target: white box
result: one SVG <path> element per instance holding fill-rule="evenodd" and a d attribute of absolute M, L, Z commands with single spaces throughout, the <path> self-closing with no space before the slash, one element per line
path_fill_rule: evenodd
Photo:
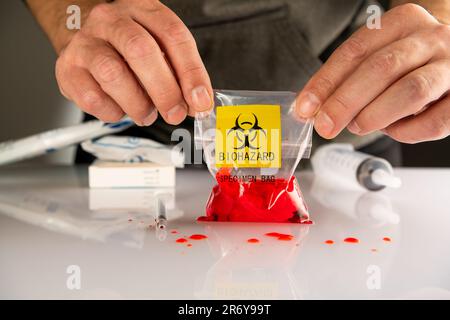
<path fill-rule="evenodd" d="M 143 210 L 146 212 L 157 212 L 158 208 L 158 200 L 163 197 L 166 209 L 173 209 L 175 206 L 175 189 L 170 187 L 166 188 L 91 188 L 89 191 L 89 209 L 94 211 L 105 210 L 112 210 L 116 209 L 121 210 Z"/>
<path fill-rule="evenodd" d="M 90 188 L 137 188 L 160 187 L 175 187 L 175 166 L 166 166 L 149 162 L 135 163 L 111 162 L 97 160 L 89 166 L 89 184 Z"/>

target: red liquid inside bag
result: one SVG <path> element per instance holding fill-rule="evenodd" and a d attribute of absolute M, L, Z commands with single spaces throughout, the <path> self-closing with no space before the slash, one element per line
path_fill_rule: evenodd
<path fill-rule="evenodd" d="M 230 169 L 222 169 L 217 172 L 216 177 L 218 184 L 213 188 L 206 207 L 206 217 L 200 217 L 198 221 L 222 221 L 245 222 L 262 222 L 301 223 L 309 219 L 308 210 L 305 203 L 296 178 L 293 175 L 289 180 L 278 178 L 270 180 L 263 180 L 259 178 L 248 181 L 242 181 L 238 177 L 230 175 Z"/>

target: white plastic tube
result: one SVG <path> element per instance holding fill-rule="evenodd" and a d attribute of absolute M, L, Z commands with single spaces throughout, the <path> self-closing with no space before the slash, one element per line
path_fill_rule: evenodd
<path fill-rule="evenodd" d="M 98 120 L 93 120 L 80 124 L 68 127 L 48 131 L 17 140 L 13 141 L 8 141 L 0 144 L 0 165 L 11 163 L 49 153 L 57 150 L 86 140 L 91 139 L 105 135 L 122 131 L 135 124 L 130 118 L 125 118 L 118 122 L 108 124 Z"/>
<path fill-rule="evenodd" d="M 135 137 L 121 136 L 106 136 L 99 139 L 86 141 L 81 144 L 82 148 L 96 157 L 101 160 L 109 161 L 132 162 L 142 162 L 147 161 L 157 163 L 163 165 L 172 165 L 179 168 L 184 167 L 184 154 L 178 147 L 170 147 L 149 139 Z"/>

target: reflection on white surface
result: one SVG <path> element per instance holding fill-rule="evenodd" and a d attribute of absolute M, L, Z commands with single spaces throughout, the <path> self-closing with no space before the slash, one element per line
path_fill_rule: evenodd
<path fill-rule="evenodd" d="M 396 298 L 406 300 L 450 300 L 450 291 L 442 288 L 434 287 L 425 287 L 407 293 Z"/>
<path fill-rule="evenodd" d="M 400 170 L 396 172 L 404 182 L 401 189 L 368 194 L 314 185 L 312 173 L 299 173 L 299 182 L 309 207 L 314 225 L 231 223 L 195 223 L 196 217 L 203 215 L 207 198 L 214 181 L 207 171 L 184 170 L 177 172 L 176 197 L 173 208 L 169 200 L 164 208 L 155 202 L 152 210 L 142 209 L 152 202 L 145 199 L 147 192 L 103 193 L 99 199 L 93 199 L 87 187 L 86 168 L 51 168 L 45 169 L 0 169 L 0 298 L 58 298 L 191 299 L 195 298 L 226 299 L 317 299 L 446 298 L 449 290 L 450 248 L 450 170 Z M 66 270 L 68 265 L 78 265 L 82 271 L 81 289 L 77 291 L 66 289 Z M 368 284 L 371 270 L 380 270 L 380 288 L 371 289 Z M 204 234 L 209 238 L 202 240 L 188 240 L 192 247 L 176 242 L 179 237 L 188 237 L 193 234 Z M 162 212 L 167 218 L 167 229 L 154 229 L 155 215 Z M 293 234 L 294 240 L 281 241 L 264 235 L 268 232 Z M 350 244 L 343 241 L 347 236 L 360 239 L 359 244 Z M 258 238 L 260 243 L 247 243 L 248 238 Z M 334 240 L 334 245 L 325 244 L 325 240 Z M 113 209 L 113 202 L 124 207 Z M 384 237 L 392 238 L 391 242 L 382 241 Z"/>
<path fill-rule="evenodd" d="M 94 189 L 89 189 L 89 209 L 93 211 L 120 210 L 136 210 L 152 212 L 156 212 L 158 204 L 157 198 L 164 196 L 164 200 L 166 204 L 167 209 L 172 210 L 175 208 L 175 192 L 174 188 L 119 188 L 113 189 L 103 188 L 96 188 Z"/>
<path fill-rule="evenodd" d="M 389 224 L 398 224 L 400 221 L 400 217 L 393 209 L 390 199 L 384 193 L 362 190 L 357 190 L 344 188 L 340 185 L 334 183 L 334 180 L 327 180 L 315 177 L 310 192 L 314 199 L 327 208 L 337 211 L 341 214 L 357 219 L 363 224 L 367 226 L 377 227 Z"/>
<path fill-rule="evenodd" d="M 196 293 L 196 297 L 202 299 L 302 299 L 301 290 L 293 274 L 294 265 L 299 258 L 303 239 L 307 235 L 309 226 L 292 224 L 280 224 L 275 226 L 271 224 L 243 223 L 233 224 L 231 228 L 229 223 L 211 223 L 205 223 L 205 232 L 208 237 L 208 245 L 212 255 L 216 260 L 207 271 L 200 287 Z M 294 235 L 293 239 L 289 241 L 282 241 L 264 235 L 275 230 L 279 233 Z M 258 235 L 259 243 L 248 243 L 249 235 Z"/>
<path fill-rule="evenodd" d="M 21 193 L 14 190 L 0 189 L 0 211 L 11 217 L 46 229 L 81 238 L 94 240 L 102 242 L 111 241 L 120 243 L 127 246 L 142 248 L 144 241 L 146 228 L 155 227 L 161 203 L 164 207 L 165 220 L 175 220 L 182 216 L 183 212 L 175 206 L 175 190 L 171 188 L 110 189 L 65 188 L 59 189 L 48 188 L 32 189 L 21 189 Z M 160 241 L 164 241 L 166 237 L 165 230 L 158 230 L 157 237 Z M 132 224 L 133 220 L 140 222 Z"/>

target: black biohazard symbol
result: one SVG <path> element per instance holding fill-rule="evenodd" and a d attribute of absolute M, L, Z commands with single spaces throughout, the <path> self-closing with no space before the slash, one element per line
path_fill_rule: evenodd
<path fill-rule="evenodd" d="M 237 140 L 242 143 L 240 146 L 233 148 L 237 150 L 247 148 L 256 150 L 260 148 L 251 144 L 258 138 L 259 133 L 263 133 L 266 137 L 266 131 L 258 125 L 258 119 L 254 113 L 250 114 L 244 114 L 240 113 L 235 121 L 235 126 L 228 131 L 227 135 L 234 133 Z M 240 121 L 242 115 L 244 119 Z"/>

